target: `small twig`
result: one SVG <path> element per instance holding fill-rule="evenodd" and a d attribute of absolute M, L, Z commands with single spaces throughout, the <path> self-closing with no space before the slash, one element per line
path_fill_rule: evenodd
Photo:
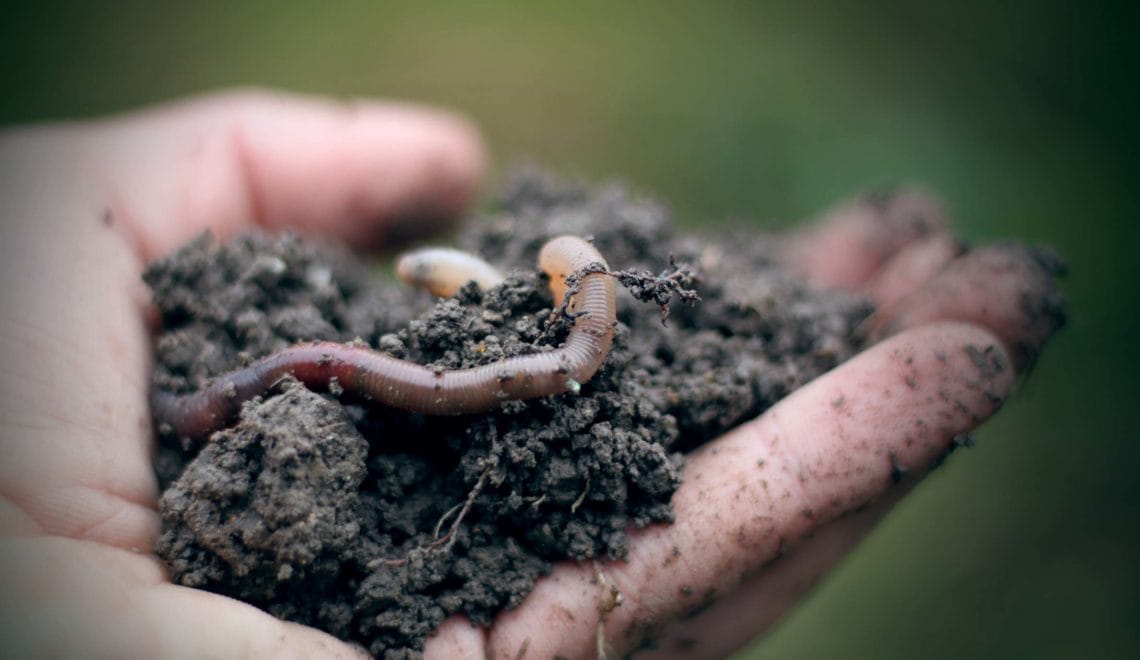
<path fill-rule="evenodd" d="M 579 507 L 582 505 L 590 489 L 590 476 L 587 474 L 586 484 L 584 490 L 572 504 L 571 509 L 571 514 L 574 515 Z"/>
<path fill-rule="evenodd" d="M 596 580 L 600 587 L 598 607 L 599 616 L 596 631 L 596 655 L 599 660 L 605 660 L 608 656 L 606 649 L 605 632 L 604 628 L 607 615 L 623 603 L 623 598 L 621 592 L 613 582 L 608 579 L 597 560 L 593 560 L 593 566 Z"/>

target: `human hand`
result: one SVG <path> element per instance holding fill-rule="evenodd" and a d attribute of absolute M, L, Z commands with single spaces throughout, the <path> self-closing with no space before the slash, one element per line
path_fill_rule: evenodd
<path fill-rule="evenodd" d="M 241 602 L 172 584 L 152 551 L 159 526 L 156 483 L 151 462 L 153 439 L 147 400 L 154 315 L 140 275 L 145 264 L 207 229 L 224 238 L 257 226 L 336 236 L 365 248 L 434 229 L 455 216 L 469 199 L 485 165 L 480 140 L 471 127 L 455 116 L 412 106 L 369 103 L 334 104 L 292 97 L 243 92 L 206 98 L 107 121 L 9 130 L 0 140 L 0 264 L 2 274 L 0 440 L 0 649 L 3 657 L 324 657 L 356 655 L 360 652 L 317 630 L 284 622 Z"/>
<path fill-rule="evenodd" d="M 138 278 L 143 265 L 208 227 L 221 237 L 264 224 L 338 236 L 367 248 L 412 231 L 428 231 L 464 204 L 482 170 L 481 146 L 470 129 L 455 119 L 406 107 L 363 105 L 343 107 L 263 95 L 227 95 L 105 123 L 28 129 L 8 134 L 1 149 L 4 301 L 0 326 L 5 362 L 0 471 L 0 616 L 9 630 L 5 644 L 24 654 L 285 656 L 348 655 L 357 651 L 315 630 L 284 622 L 228 598 L 170 584 L 151 550 L 158 527 L 146 395 L 148 364 L 147 296 Z M 964 256 L 920 197 L 902 196 L 887 204 L 850 206 L 788 241 L 788 259 L 821 284 L 867 291 L 880 305 L 873 331 L 887 339 L 789 397 L 763 416 L 693 454 L 675 500 L 677 524 L 634 532 L 629 560 L 599 567 L 625 601 L 599 622 L 599 599 L 607 593 L 592 565 L 561 564 L 517 610 L 502 614 L 489 632 L 452 618 L 427 644 L 428 657 L 507 657 L 590 656 L 601 632 L 608 650 L 618 656 L 650 635 L 661 638 L 660 655 L 718 656 L 762 631 L 878 520 L 955 441 L 994 411 L 1009 393 L 1017 369 L 1027 364 L 1056 327 L 1048 265 L 1018 248 L 979 250 Z M 907 204 L 918 204 L 926 223 L 907 223 Z M 720 597 L 696 618 L 674 620 Z"/>
<path fill-rule="evenodd" d="M 851 200 L 783 241 L 784 261 L 820 286 L 862 292 L 875 302 L 877 312 L 865 324 L 873 343 L 860 354 L 789 395 L 759 417 L 688 455 L 681 486 L 673 497 L 676 523 L 631 532 L 629 559 L 601 566 L 561 564 L 517 610 L 501 615 L 487 640 L 496 657 L 515 657 L 512 650 L 527 648 L 527 657 L 586 657 L 596 654 L 599 629 L 613 658 L 653 643 L 639 658 L 714 658 L 726 656 L 769 628 L 972 430 L 989 418 L 1010 395 L 1019 373 L 1028 368 L 1064 320 L 1064 305 L 1054 280 L 1064 267 L 1050 251 L 1006 244 L 969 250 L 951 235 L 939 206 L 925 193 L 904 189 Z M 613 589 L 625 600 L 598 624 L 599 605 Z"/>

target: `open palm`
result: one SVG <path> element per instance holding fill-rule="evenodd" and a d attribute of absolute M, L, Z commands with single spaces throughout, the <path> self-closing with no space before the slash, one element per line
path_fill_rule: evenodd
<path fill-rule="evenodd" d="M 0 345 L 4 367 L 0 380 L 0 649 L 17 656 L 152 657 L 327 657 L 362 653 L 314 629 L 283 622 L 241 602 L 172 584 L 151 550 L 159 527 L 147 395 L 153 313 L 139 275 L 145 263 L 209 228 L 222 238 L 258 226 L 340 237 L 364 249 L 439 229 L 469 201 L 485 162 L 475 130 L 453 115 L 417 107 L 372 103 L 337 104 L 257 92 L 216 96 L 105 122 L 34 127 L 8 132 L 0 142 Z M 822 285 L 864 290 L 880 305 L 872 330 L 883 341 L 692 456 L 674 500 L 678 523 L 634 532 L 629 560 L 600 566 L 561 563 L 517 610 L 502 614 L 490 631 L 453 618 L 427 644 L 428 657 L 589 657 L 602 648 L 619 655 L 654 637 L 660 656 L 717 657 L 742 644 L 774 621 L 966 432 L 992 415 L 1061 320 L 1047 256 L 1012 247 L 975 250 L 963 255 L 924 196 L 903 194 L 887 204 L 854 203 L 787 240 L 788 260 Z M 620 591 L 620 607 L 599 607 Z"/>

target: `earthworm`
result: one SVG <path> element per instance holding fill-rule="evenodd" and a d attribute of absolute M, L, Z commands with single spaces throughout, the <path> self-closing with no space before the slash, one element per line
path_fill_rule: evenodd
<path fill-rule="evenodd" d="M 179 395 L 154 389 L 151 407 L 156 419 L 180 437 L 197 439 L 225 427 L 238 416 L 242 403 L 262 394 L 288 374 L 312 389 L 335 389 L 333 381 L 345 392 L 403 410 L 431 415 L 454 415 L 484 412 L 497 408 L 503 401 L 529 399 L 576 390 L 594 375 L 610 351 L 616 316 L 615 284 L 600 253 L 587 241 L 570 235 L 549 240 L 540 251 L 538 266 L 548 275 L 556 306 L 565 299 L 569 276 L 584 273 L 566 308 L 574 323 L 563 346 L 550 351 L 508 358 L 482 366 L 454 370 L 434 369 L 389 356 L 363 346 L 330 342 L 318 342 L 294 345 L 257 360 L 247 366 L 218 377 L 200 392 Z"/>
<path fill-rule="evenodd" d="M 504 279 L 499 271 L 482 259 L 467 252 L 454 249 L 437 247 L 420 249 L 402 255 L 397 261 L 396 270 L 398 277 L 406 283 L 426 289 L 436 296 L 447 297 L 455 295 L 462 286 L 470 281 L 474 281 L 480 288 L 487 290 L 501 283 Z"/>

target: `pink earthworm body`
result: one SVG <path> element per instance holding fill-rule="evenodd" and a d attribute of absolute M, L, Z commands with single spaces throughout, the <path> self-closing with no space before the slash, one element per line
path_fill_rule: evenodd
<path fill-rule="evenodd" d="M 431 415 L 454 415 L 486 412 L 497 408 L 503 401 L 529 399 L 576 390 L 595 374 L 611 349 L 616 315 L 615 284 L 603 257 L 590 243 L 576 236 L 563 236 L 548 241 L 540 251 L 538 266 L 549 276 L 556 306 L 564 300 L 569 275 L 586 271 L 568 307 L 574 320 L 565 343 L 555 350 L 509 358 L 483 366 L 453 370 L 432 369 L 356 345 L 324 341 L 291 346 L 215 379 L 203 391 L 181 395 L 154 390 L 151 407 L 156 419 L 182 438 L 202 438 L 235 420 L 243 403 L 267 391 L 285 375 L 291 375 L 312 389 L 327 389 L 334 378 L 344 392 L 396 408 Z"/>

